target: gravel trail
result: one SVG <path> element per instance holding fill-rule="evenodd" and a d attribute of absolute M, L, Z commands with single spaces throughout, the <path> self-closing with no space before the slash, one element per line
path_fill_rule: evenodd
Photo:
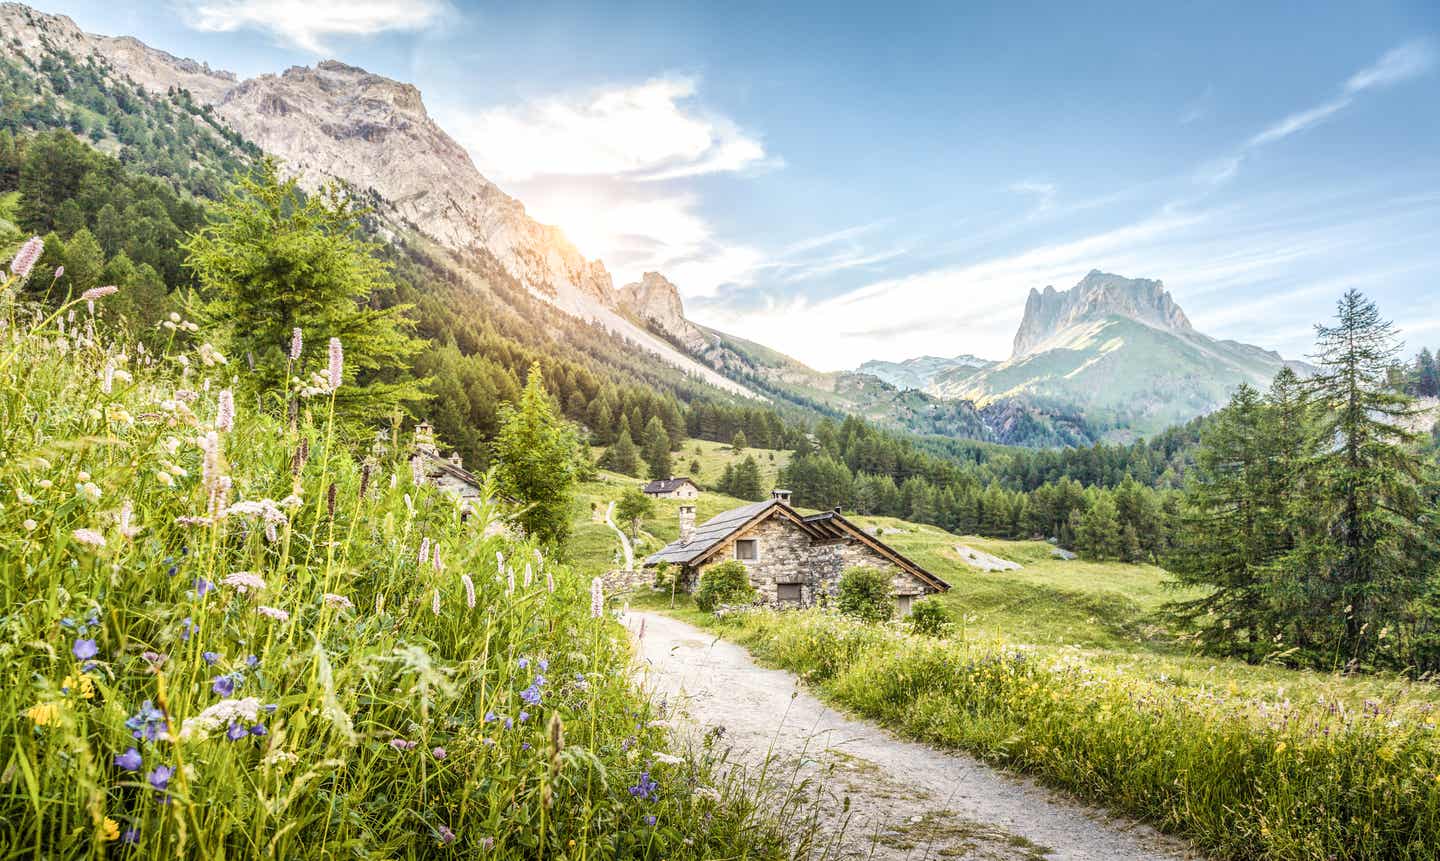
<path fill-rule="evenodd" d="M 757 666 L 743 648 L 671 617 L 632 610 L 624 620 L 634 636 L 644 630 L 637 647 L 644 684 L 698 733 L 719 725 L 744 762 L 757 766 L 769 754 L 819 787 L 826 826 L 845 829 L 839 857 L 889 859 L 1082 859 L 1086 861 L 1131 861 L 1135 859 L 1197 859 L 1203 856 L 1147 826 L 1099 811 L 1026 779 L 1004 774 L 964 754 L 942 751 L 902 739 L 870 723 L 840 714 L 808 693 L 792 673 Z M 843 810 L 846 797 L 851 802 L 847 820 Z"/>

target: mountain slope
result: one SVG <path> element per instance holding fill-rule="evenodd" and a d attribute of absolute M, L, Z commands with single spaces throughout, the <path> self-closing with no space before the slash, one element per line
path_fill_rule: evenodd
<path fill-rule="evenodd" d="M 981 405 L 1011 399 L 1080 412 L 1094 425 L 1150 433 L 1217 409 L 1241 382 L 1263 388 L 1286 363 L 1280 355 L 1251 345 L 1216 339 L 1197 332 L 1161 282 L 1092 272 L 1069 291 L 1031 291 L 1010 360 L 979 370 L 954 369 L 938 374 L 928 390 L 937 397 L 969 399 Z"/>
<path fill-rule="evenodd" d="M 133 38 L 87 35 L 65 16 L 44 14 L 15 3 L 0 4 L 0 51 L 38 71 L 60 54 L 74 58 L 78 65 L 114 71 L 110 78 L 128 80 L 155 98 L 181 98 L 206 116 L 216 117 L 237 140 L 243 137 L 281 160 L 310 190 L 333 178 L 366 195 L 395 233 L 414 229 L 452 252 L 486 251 L 529 292 L 572 316 L 600 326 L 676 368 L 732 394 L 754 394 L 617 313 L 616 297 L 609 273 L 599 261 L 587 261 L 557 228 L 530 219 L 522 205 L 479 174 L 466 151 L 428 116 L 418 89 L 332 60 L 239 82 L 233 74 L 151 48 Z"/>
<path fill-rule="evenodd" d="M 856 373 L 872 375 L 889 384 L 902 389 L 927 389 L 938 375 L 956 369 L 974 369 L 988 367 L 996 363 L 968 354 L 962 354 L 954 357 L 923 356 L 896 362 L 874 360 L 866 361 L 856 369 Z"/>

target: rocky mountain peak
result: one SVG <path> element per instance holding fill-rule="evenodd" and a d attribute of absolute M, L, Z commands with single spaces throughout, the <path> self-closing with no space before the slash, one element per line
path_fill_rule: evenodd
<path fill-rule="evenodd" d="M 645 272 L 639 282 L 633 282 L 618 289 L 618 296 L 620 305 L 642 320 L 650 322 L 693 352 L 697 352 L 712 344 L 715 339 L 685 317 L 683 303 L 677 287 L 659 272 Z"/>
<path fill-rule="evenodd" d="M 1118 275 L 1093 270 L 1071 289 L 1060 292 L 1047 285 L 1043 291 L 1032 288 L 1027 298 L 1024 316 L 1015 336 L 1012 359 L 1033 353 L 1050 338 L 1077 323 L 1114 316 L 1125 317 L 1155 328 L 1176 331 L 1193 331 L 1190 321 L 1159 280 L 1126 278 Z"/>

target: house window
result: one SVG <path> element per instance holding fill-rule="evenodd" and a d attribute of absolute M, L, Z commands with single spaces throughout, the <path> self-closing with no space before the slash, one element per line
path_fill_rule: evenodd
<path fill-rule="evenodd" d="M 907 595 L 901 595 L 896 597 L 898 615 L 902 617 L 908 616 L 911 612 L 913 601 L 913 596 Z"/>
<path fill-rule="evenodd" d="M 738 539 L 735 543 L 735 559 L 743 561 L 757 561 L 759 557 L 758 543 L 758 539 Z"/>
<path fill-rule="evenodd" d="M 777 602 L 783 604 L 800 604 L 802 600 L 801 584 L 777 584 Z"/>

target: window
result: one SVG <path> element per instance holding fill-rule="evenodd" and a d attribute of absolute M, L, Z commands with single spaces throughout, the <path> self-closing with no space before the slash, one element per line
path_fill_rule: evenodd
<path fill-rule="evenodd" d="M 757 561 L 759 556 L 757 539 L 740 539 L 735 542 L 735 559 L 745 561 Z"/>
<path fill-rule="evenodd" d="M 800 604 L 802 599 L 801 584 L 777 584 L 777 602 L 784 604 Z"/>

